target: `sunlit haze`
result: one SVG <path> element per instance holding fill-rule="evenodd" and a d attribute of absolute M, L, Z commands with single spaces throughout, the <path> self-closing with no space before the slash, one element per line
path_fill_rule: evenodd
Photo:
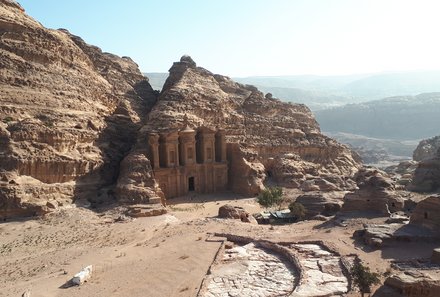
<path fill-rule="evenodd" d="M 82 37 L 86 42 L 99 46 L 105 51 L 124 56 L 129 56 L 138 63 L 143 72 L 166 72 L 181 55 L 188 54 L 200 65 L 214 72 L 230 76 L 310 74 L 331 75 L 393 71 L 440 70 L 440 41 L 438 37 L 440 2 L 436 0 L 357 0 L 283 0 L 265 1 L 261 0 L 183 1 L 97 1 L 21 0 L 20 3 L 30 15 L 49 28 L 65 28 L 74 34 Z"/>

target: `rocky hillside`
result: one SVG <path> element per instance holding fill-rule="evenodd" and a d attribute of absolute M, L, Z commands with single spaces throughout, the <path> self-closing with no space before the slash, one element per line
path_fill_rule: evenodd
<path fill-rule="evenodd" d="M 155 102 L 156 96 L 145 77 L 140 72 L 136 64 L 128 57 L 122 58 L 106 53 L 64 30 L 49 30 L 25 14 L 24 10 L 14 1 L 0 0 L 0 7 L 0 195 L 0 216 L 25 215 L 44 212 L 60 204 L 71 203 L 72 199 L 86 196 L 91 200 L 109 199 L 112 193 L 106 187 L 113 184 L 118 176 L 120 162 L 136 140 L 136 133 L 149 109 Z"/>
<path fill-rule="evenodd" d="M 427 93 L 414 96 L 401 96 L 388 98 L 356 104 L 350 104 L 340 107 L 317 111 L 315 113 L 323 131 L 330 132 L 341 132 L 354 134 L 377 138 L 399 140 L 410 140 L 426 138 L 438 134 L 438 127 L 440 123 L 440 93 Z"/>
<path fill-rule="evenodd" d="M 211 128 L 222 127 L 227 131 L 229 145 L 232 189 L 245 194 L 256 194 L 267 174 L 273 177 L 277 182 L 296 187 L 300 187 L 306 180 L 320 177 L 324 177 L 341 188 L 348 186 L 344 177 L 351 176 L 357 169 L 360 162 L 346 147 L 321 134 L 319 126 L 308 108 L 302 104 L 285 103 L 262 93 L 253 86 L 239 84 L 224 76 L 213 74 L 204 68 L 198 67 L 190 57 L 186 56 L 174 64 L 157 102 L 148 117 L 148 122 L 144 129 L 159 131 L 182 128 L 186 117 L 192 127 L 206 126 Z"/>
<path fill-rule="evenodd" d="M 348 148 L 321 134 L 319 126 L 308 108 L 301 104 L 288 104 L 264 95 L 254 87 L 236 83 L 227 77 L 216 75 L 196 65 L 190 57 L 184 57 L 173 65 L 160 95 L 155 91 L 131 59 L 106 53 L 64 30 L 49 30 L 25 14 L 24 10 L 15 1 L 0 0 L 0 217 L 41 214 L 53 208 L 86 198 L 94 204 L 114 200 L 132 203 L 158 202 L 162 193 L 155 180 L 147 154 L 147 131 L 166 131 L 182 128 L 186 117 L 192 127 L 221 127 L 227 129 L 228 157 L 230 169 L 230 186 L 233 191 L 249 195 L 257 194 L 263 187 L 263 182 L 268 178 L 286 186 L 312 189 L 348 189 L 355 185 L 350 179 L 360 166 L 360 161 Z"/>

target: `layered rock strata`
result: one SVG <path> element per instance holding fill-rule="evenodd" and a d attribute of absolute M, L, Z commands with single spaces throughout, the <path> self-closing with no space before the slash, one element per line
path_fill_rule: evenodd
<path fill-rule="evenodd" d="M 141 74 L 137 66 L 130 58 L 104 53 L 98 48 L 87 44 L 81 39 L 64 30 L 49 30 L 25 14 L 23 9 L 13 1 L 0 0 L 0 122 L 0 217 L 36 214 L 48 211 L 47 201 L 56 200 L 50 205 L 55 206 L 86 196 L 92 200 L 110 200 L 113 195 L 112 186 L 118 176 L 120 161 L 136 142 L 137 132 L 148 111 L 156 100 L 156 96 L 145 77 Z"/>
<path fill-rule="evenodd" d="M 410 219 L 410 223 L 415 225 L 419 225 L 427 228 L 438 233 L 440 236 L 440 195 L 435 195 L 427 198 L 419 202 L 411 215 Z"/>
<path fill-rule="evenodd" d="M 343 203 L 343 198 L 344 192 L 337 192 L 327 193 L 314 192 L 301 195 L 296 198 L 296 202 L 297 202 L 303 205 L 306 211 L 306 218 L 311 218 L 318 215 L 329 216 L 333 215 L 340 211 Z"/>
<path fill-rule="evenodd" d="M 385 281 L 384 285 L 390 288 L 400 295 L 392 295 L 394 292 L 385 291 L 384 293 L 379 292 L 374 295 L 378 297 L 383 296 L 392 296 L 413 297 L 417 297 L 421 296 L 428 297 L 436 297 L 440 295 L 440 281 L 438 278 L 434 278 L 428 274 L 423 272 L 417 271 L 410 271 L 398 274 L 388 277 Z"/>
<path fill-rule="evenodd" d="M 228 144 L 229 177 L 230 187 L 233 191 L 246 195 L 256 195 L 263 187 L 263 181 L 270 176 L 278 183 L 293 187 L 299 187 L 307 180 L 311 180 L 325 176 L 329 184 L 333 184 L 335 189 L 342 189 L 354 185 L 347 182 L 347 178 L 353 175 L 359 167 L 360 163 L 358 156 L 352 154 L 348 148 L 321 134 L 317 123 L 310 111 L 305 105 L 299 104 L 284 103 L 277 99 L 266 97 L 253 86 L 239 84 L 224 76 L 216 75 L 198 66 L 189 56 L 185 56 L 171 67 L 169 76 L 162 90 L 157 103 L 148 116 L 148 122 L 144 129 L 159 133 L 173 130 L 182 130 L 187 124 L 193 129 L 204 126 L 214 130 L 221 128 L 225 130 Z"/>
<path fill-rule="evenodd" d="M 227 136 L 221 146 L 227 150 L 212 167 L 225 171 L 227 163 L 229 175 L 214 175 L 223 182 L 222 189 L 228 188 L 235 192 L 247 195 L 255 195 L 263 189 L 265 178 L 271 178 L 277 183 L 293 187 L 339 190 L 353 188 L 350 178 L 360 166 L 360 160 L 348 148 L 321 134 L 318 124 L 308 108 L 301 104 L 289 104 L 264 95 L 254 87 L 236 83 L 227 77 L 214 74 L 200 67 L 187 55 L 175 63 L 160 95 L 156 93 L 131 59 L 106 53 L 64 30 L 49 30 L 27 15 L 15 1 L 0 0 L 0 217 L 41 214 L 59 206 L 84 197 L 95 203 L 117 200 L 129 203 L 164 203 L 164 192 L 155 177 L 148 135 L 156 133 L 173 133 L 186 127 L 220 131 Z"/>
<path fill-rule="evenodd" d="M 425 159 L 420 161 L 413 175 L 412 182 L 408 185 L 408 189 L 412 191 L 421 192 L 432 192 L 440 190 L 440 148 L 434 157 Z"/>
<path fill-rule="evenodd" d="M 344 198 L 344 203 L 342 209 L 345 212 L 351 212 L 356 211 L 377 213 L 377 214 L 386 216 L 393 212 L 399 211 L 404 208 L 404 200 L 400 195 L 396 193 L 395 188 L 393 183 L 386 173 L 380 170 L 363 168 L 356 174 L 355 179 L 359 188 L 354 192 L 346 194 Z"/>

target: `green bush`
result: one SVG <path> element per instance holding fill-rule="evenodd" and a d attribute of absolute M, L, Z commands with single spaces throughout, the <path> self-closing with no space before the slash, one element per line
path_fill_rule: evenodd
<path fill-rule="evenodd" d="M 2 120 L 5 124 L 6 123 L 13 121 L 13 118 L 9 116 L 7 117 L 6 117 Z"/>
<path fill-rule="evenodd" d="M 364 266 L 359 262 L 361 261 L 356 261 L 350 272 L 353 280 L 353 285 L 359 288 L 360 292 L 363 297 L 365 293 L 371 293 L 371 286 L 380 283 L 379 274 L 371 272 L 369 268 Z"/>
<path fill-rule="evenodd" d="M 271 206 L 278 205 L 278 206 L 282 203 L 283 199 L 283 192 L 282 188 L 278 187 L 269 187 L 260 193 L 257 198 L 257 202 L 262 206 L 266 208 L 273 207 Z"/>
<path fill-rule="evenodd" d="M 293 202 L 289 204 L 289 209 L 292 215 L 293 215 L 298 219 L 296 220 L 301 220 L 305 217 L 306 213 L 306 210 L 304 206 L 300 203 L 296 202 Z"/>

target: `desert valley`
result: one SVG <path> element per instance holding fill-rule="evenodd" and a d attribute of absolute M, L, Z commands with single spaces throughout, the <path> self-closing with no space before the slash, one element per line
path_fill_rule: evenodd
<path fill-rule="evenodd" d="M 421 135 L 415 128 L 410 139 L 423 138 L 414 148 L 412 159 L 396 160 L 381 168 L 364 164 L 371 151 L 341 143 L 349 133 L 363 133 L 362 127 L 348 124 L 350 131 L 337 127 L 351 115 L 371 128 L 364 106 L 375 108 L 372 103 L 313 111 L 304 103 L 287 102 L 274 93 L 265 93 L 245 79 L 235 80 L 200 67 L 189 55 L 178 56 L 166 75 L 159 76 L 159 87 L 153 86 L 132 59 L 105 52 L 65 29 L 49 29 L 27 14 L 24 8 L 14 0 L 0 0 L 0 296 L 149 296 L 154 297 L 177 296 L 217 297 L 252 296 L 342 296 L 439 297 L 440 291 L 440 143 L 438 134 Z M 436 110 L 439 94 L 424 88 L 421 95 L 379 101 L 386 111 L 389 103 L 417 99 L 431 104 L 427 109 Z M 402 144 L 391 139 L 387 144 L 398 152 Z M 388 138 L 387 129 L 378 128 L 383 135 L 371 136 Z M 333 131 L 322 132 L 321 121 Z M 430 129 L 438 131 L 432 115 Z M 423 110 L 414 104 L 404 110 Z"/>

